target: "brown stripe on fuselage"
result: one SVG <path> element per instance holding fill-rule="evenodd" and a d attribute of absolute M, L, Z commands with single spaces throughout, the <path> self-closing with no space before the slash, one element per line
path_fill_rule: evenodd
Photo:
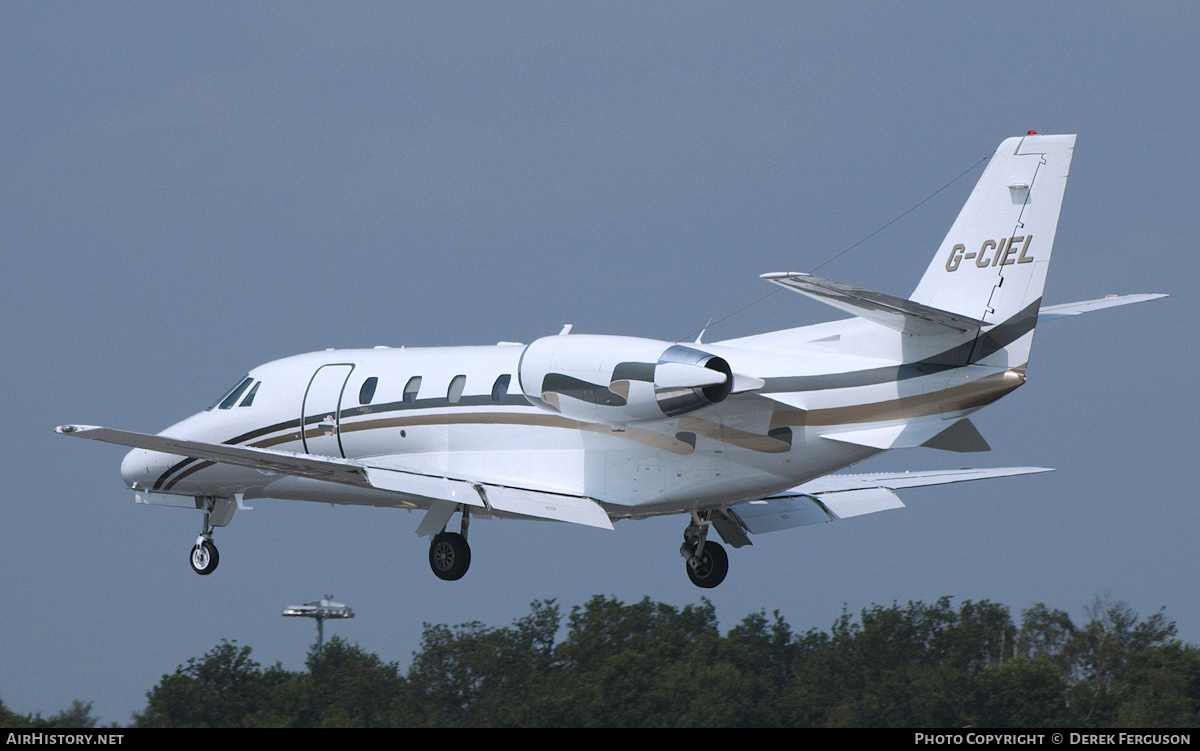
<path fill-rule="evenodd" d="M 579 421 L 551 414 L 497 413 L 453 413 L 427 414 L 385 418 L 341 424 L 340 431 L 344 433 L 366 430 L 416 426 L 464 424 L 481 425 L 515 425 L 549 427 L 594 432 L 634 441 L 679 455 L 688 455 L 694 450 L 692 446 L 673 437 L 633 427 L 626 427 L 622 430 L 615 430 L 608 425 Z"/>
<path fill-rule="evenodd" d="M 769 428 L 837 425 L 901 420 L 986 406 L 1020 386 L 1026 380 L 1022 369 L 1012 369 L 944 390 L 873 403 L 811 410 L 775 410 Z M 630 440 L 679 455 L 689 455 L 695 450 L 692 446 L 671 436 L 631 427 L 616 431 L 607 425 L 574 420 L 551 414 L 537 414 L 472 412 L 410 415 L 357 421 L 340 425 L 340 432 L 345 433 L 380 429 L 457 424 L 538 426 L 593 432 Z M 691 416 L 680 418 L 679 429 L 693 432 L 725 444 L 761 453 L 786 453 L 790 447 L 787 443 L 768 436 L 740 430 Z M 259 449 L 300 440 L 299 431 L 290 431 L 281 435 L 256 441 L 248 445 Z M 167 492 L 184 478 L 214 463 L 203 461 L 179 473 L 162 489 Z M 316 429 L 305 432 L 308 437 L 320 436 L 323 431 Z"/>
<path fill-rule="evenodd" d="M 1006 371 L 982 377 L 974 381 L 947 389 L 884 401 L 849 406 L 809 410 L 777 410 L 772 417 L 770 428 L 798 426 L 825 426 L 892 421 L 976 408 L 988 405 L 1026 382 L 1023 369 L 1011 369 Z"/>
<path fill-rule="evenodd" d="M 635 428 L 616 431 L 606 425 L 583 422 L 548 414 L 480 413 L 442 413 L 383 418 L 341 424 L 338 431 L 345 433 L 369 430 L 430 425 L 470 424 L 517 425 L 551 427 L 600 433 L 641 443 L 648 446 L 680 455 L 686 455 L 694 452 L 694 447 L 673 437 Z M 301 440 L 299 431 L 290 431 L 281 435 L 256 441 L 247 445 L 256 448 L 265 448 Z M 169 492 L 178 482 L 200 470 L 213 465 L 212 461 L 201 461 L 180 473 L 164 485 L 163 492 Z M 305 430 L 305 438 L 313 438 L 325 434 L 321 429 Z"/>
<path fill-rule="evenodd" d="M 679 422 L 679 430 L 692 432 L 722 443 L 761 453 L 785 453 L 791 449 L 790 444 L 767 435 L 762 435 L 729 427 L 720 423 L 704 420 L 690 416 L 683 416 Z"/>

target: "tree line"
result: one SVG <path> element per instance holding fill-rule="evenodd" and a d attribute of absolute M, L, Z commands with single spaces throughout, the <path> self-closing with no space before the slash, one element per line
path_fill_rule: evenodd
<path fill-rule="evenodd" d="M 132 727 L 965 727 L 1195 727 L 1200 716 L 1200 649 L 1177 640 L 1175 624 L 1160 612 L 1144 619 L 1122 603 L 1099 599 L 1086 609 L 1087 622 L 1077 626 L 1066 613 L 1040 604 L 1023 611 L 1017 623 L 1007 607 L 986 601 L 893 604 L 844 613 L 826 630 L 794 631 L 779 614 L 753 613 L 722 635 L 710 602 L 678 608 L 648 600 L 628 604 L 599 595 L 565 615 L 554 601 L 532 602 L 529 613 L 506 627 L 425 625 L 420 645 L 407 669 L 336 637 L 309 652 L 303 672 L 259 664 L 248 647 L 228 640 L 165 675 L 147 694 L 146 708 L 132 717 Z M 15 715 L 0 704 L 0 726 L 89 726 L 91 706 L 79 701 L 51 718 Z"/>

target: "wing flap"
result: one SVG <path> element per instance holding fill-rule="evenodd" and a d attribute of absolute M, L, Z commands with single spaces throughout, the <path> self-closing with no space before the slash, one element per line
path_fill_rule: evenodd
<path fill-rule="evenodd" d="M 904 505 L 894 491 L 883 487 L 839 491 L 819 494 L 818 498 L 838 519 L 842 519 L 904 507 Z"/>
<path fill-rule="evenodd" d="M 731 509 L 743 526 L 753 534 L 762 534 L 774 531 L 829 522 L 833 520 L 831 513 L 820 504 L 815 497 L 804 495 L 785 495 L 738 504 Z"/>
<path fill-rule="evenodd" d="M 496 511 L 584 525 L 612 530 L 613 526 L 606 511 L 597 503 L 589 498 L 502 486 L 482 485 L 488 506 Z"/>
<path fill-rule="evenodd" d="M 471 482 L 401 470 L 387 468 L 366 466 L 364 471 L 371 488 L 422 498 L 480 507 L 485 507 L 484 502 Z"/>
<path fill-rule="evenodd" d="M 839 491 L 814 495 L 796 494 L 781 495 L 737 505 L 732 509 L 746 529 L 755 534 L 823 523 L 903 507 L 903 503 L 891 490 L 884 488 Z"/>

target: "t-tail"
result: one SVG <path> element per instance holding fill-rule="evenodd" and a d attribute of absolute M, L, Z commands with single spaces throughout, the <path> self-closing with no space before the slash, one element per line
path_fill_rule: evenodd
<path fill-rule="evenodd" d="M 911 297 L 912 302 L 985 323 L 968 361 L 1008 367 L 1022 367 L 1027 363 L 1051 255 L 1075 141 L 1075 135 L 1029 135 L 1007 139 L 999 146 Z"/>
<path fill-rule="evenodd" d="M 898 339 L 901 359 L 935 370 L 975 365 L 1007 371 L 1022 371 L 1028 364 L 1034 329 L 1039 322 L 1167 296 L 1162 294 L 1109 295 L 1101 299 L 1042 306 L 1042 298 L 1076 137 L 1072 135 L 1043 136 L 1032 133 L 1001 142 L 910 298 L 902 298 L 799 272 L 763 273 L 762 278 L 905 335 Z M 821 341 L 829 341 L 834 331 L 844 351 L 869 354 L 884 351 L 880 341 L 860 326 L 836 330 L 821 326 Z M 756 346 L 786 348 L 808 334 L 805 328 L 754 336 Z"/>

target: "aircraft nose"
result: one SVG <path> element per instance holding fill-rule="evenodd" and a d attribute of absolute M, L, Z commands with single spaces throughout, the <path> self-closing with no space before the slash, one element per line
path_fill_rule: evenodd
<path fill-rule="evenodd" d="M 133 489 L 146 490 L 153 484 L 152 476 L 158 463 L 155 457 L 161 457 L 161 454 L 143 449 L 133 449 L 124 458 L 121 465 L 121 476 L 126 485 Z"/>

